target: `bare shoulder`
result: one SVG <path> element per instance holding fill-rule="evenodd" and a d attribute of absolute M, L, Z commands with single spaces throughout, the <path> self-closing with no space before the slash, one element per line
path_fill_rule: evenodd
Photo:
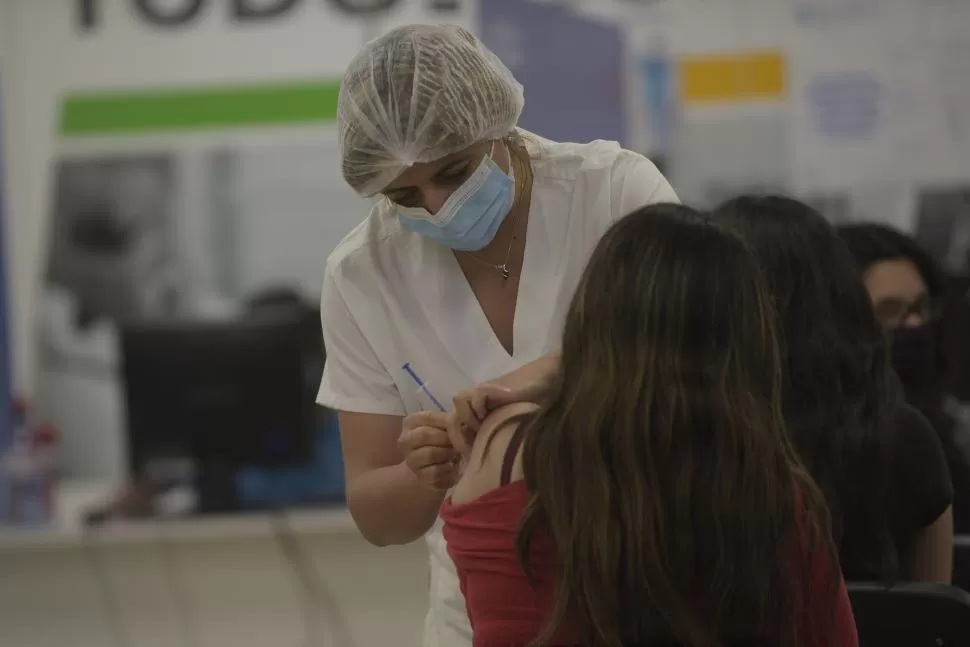
<path fill-rule="evenodd" d="M 537 405 L 530 403 L 520 403 L 506 406 L 491 413 L 483 423 L 474 441 L 471 452 L 465 462 L 463 474 L 451 494 L 451 501 L 456 504 L 468 502 L 500 486 L 502 465 L 507 448 L 519 426 L 525 422 L 524 417 L 538 409 Z M 513 481 L 521 478 L 520 456 L 517 456 L 513 472 Z"/>

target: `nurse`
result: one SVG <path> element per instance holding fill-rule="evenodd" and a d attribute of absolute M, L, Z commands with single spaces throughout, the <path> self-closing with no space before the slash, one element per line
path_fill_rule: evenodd
<path fill-rule="evenodd" d="M 349 234 L 328 259 L 322 292 L 321 311 L 327 360 L 317 402 L 338 411 L 345 463 L 348 506 L 363 536 L 376 545 L 404 544 L 425 536 L 430 550 L 431 593 L 424 645 L 446 647 L 471 645 L 471 630 L 455 572 L 441 536 L 438 512 L 447 490 L 457 481 L 456 454 L 447 432 L 448 416 L 435 407 L 478 384 L 517 372 L 543 374 L 555 360 L 565 313 L 590 253 L 603 233 L 620 217 L 647 204 L 678 199 L 651 161 L 612 142 L 557 143 L 515 127 L 524 104 L 523 89 L 500 60 L 466 30 L 452 26 L 413 25 L 398 28 L 369 43 L 348 66 L 341 88 L 337 114 L 343 179 L 363 197 L 376 198 L 366 220 Z M 434 400 L 418 389 L 405 364 L 425 383 Z"/>

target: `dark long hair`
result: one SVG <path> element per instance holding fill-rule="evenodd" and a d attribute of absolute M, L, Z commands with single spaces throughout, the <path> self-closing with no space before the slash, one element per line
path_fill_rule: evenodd
<path fill-rule="evenodd" d="M 539 528 L 551 535 L 559 566 L 553 613 L 537 644 L 553 643 L 558 631 L 579 634 L 581 645 L 594 646 L 681 644 L 696 647 L 737 644 L 798 646 L 798 623 L 792 621 L 807 593 L 796 584 L 810 582 L 803 560 L 793 559 L 799 538 L 807 535 L 809 550 L 831 550 L 824 500 L 788 442 L 781 411 L 779 358 L 772 310 L 755 261 L 740 237 L 693 210 L 677 205 L 653 205 L 634 212 L 611 227 L 596 247 L 572 301 L 563 333 L 561 366 L 550 398 L 528 425 L 523 452 L 524 477 L 530 495 L 518 540 L 518 552 L 528 572 L 531 538 Z"/>
<path fill-rule="evenodd" d="M 899 560 L 888 519 L 890 450 L 884 440 L 898 396 L 891 373 L 885 339 L 849 251 L 826 219 L 811 207 L 790 198 L 742 196 L 723 204 L 715 214 L 739 230 L 752 246 L 764 272 L 783 326 L 784 354 L 783 399 L 786 423 L 801 457 L 825 493 L 832 513 L 837 544 L 846 578 L 895 578 Z"/>
<path fill-rule="evenodd" d="M 934 314 L 941 318 L 927 323 L 932 326 L 935 345 L 933 359 L 937 373 L 927 378 L 937 378 L 935 383 L 919 385 L 927 392 L 938 394 L 940 401 L 929 403 L 933 410 L 927 412 L 924 407 L 920 407 L 921 411 L 934 414 L 930 417 L 934 422 L 942 406 L 942 396 L 949 386 L 954 371 L 950 358 L 956 344 L 949 338 L 951 334 L 962 336 L 965 332 L 951 329 L 951 323 L 945 316 L 949 298 L 946 276 L 938 264 L 913 238 L 894 228 L 879 223 L 854 223 L 838 227 L 837 232 L 854 258 L 860 276 L 878 262 L 905 259 L 912 263 L 926 286 L 928 295 L 934 306 Z"/>
<path fill-rule="evenodd" d="M 930 296 L 936 298 L 944 298 L 946 290 L 946 279 L 942 270 L 929 254 L 911 237 L 896 229 L 886 225 L 877 223 L 854 223 L 838 226 L 837 232 L 849 250 L 856 262 L 859 272 L 863 272 L 872 265 L 881 261 L 907 259 L 911 261 L 926 284 Z"/>

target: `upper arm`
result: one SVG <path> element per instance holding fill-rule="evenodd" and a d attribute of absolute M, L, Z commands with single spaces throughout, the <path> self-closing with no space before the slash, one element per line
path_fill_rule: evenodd
<path fill-rule="evenodd" d="M 948 507 L 931 525 L 918 530 L 910 549 L 909 562 L 909 577 L 915 581 L 934 582 L 950 584 L 952 579 L 954 534 L 952 508 Z"/>
<path fill-rule="evenodd" d="M 953 488 L 946 459 L 939 436 L 922 414 L 906 404 L 900 408 L 894 423 L 894 431 L 893 486 L 895 491 L 894 504 L 898 517 L 897 525 L 902 531 L 909 527 L 922 528 L 933 524 L 952 504 Z"/>
<path fill-rule="evenodd" d="M 950 582 L 952 566 L 953 528 L 952 510 L 953 488 L 941 442 L 935 430 L 919 412 L 907 405 L 900 409 L 895 421 L 894 483 L 895 495 L 893 505 L 896 516 L 897 532 L 902 531 L 910 545 L 900 547 L 906 553 L 900 556 L 906 559 L 910 578 L 921 581 Z"/>
<path fill-rule="evenodd" d="M 328 267 L 321 295 L 321 319 L 326 356 L 324 371 L 317 399 L 318 403 L 335 410 L 402 417 L 405 413 L 404 406 L 394 381 L 377 356 L 361 329 L 342 292 L 333 268 Z"/>
<path fill-rule="evenodd" d="M 400 434 L 404 408 L 395 385 L 359 327 L 340 290 L 332 268 L 328 268 L 321 296 L 321 317 L 326 355 L 325 367 L 317 399 L 318 403 L 338 411 L 341 441 L 347 479 L 353 479 L 356 475 L 377 468 L 399 463 L 402 459 L 397 443 Z"/>
<path fill-rule="evenodd" d="M 522 417 L 538 409 L 537 405 L 530 403 L 517 403 L 502 407 L 493 412 L 484 420 L 480 429 L 475 438 L 470 454 L 466 459 L 462 475 L 452 494 L 452 502 L 457 503 L 466 502 L 500 486 L 502 469 L 507 449 L 516 431 L 523 422 Z M 513 465 L 511 481 L 521 480 L 521 446 Z"/>
<path fill-rule="evenodd" d="M 679 203 L 679 199 L 667 180 L 650 160 L 635 152 L 624 150 L 617 157 L 613 170 L 613 202 L 615 206 L 614 221 L 630 213 L 647 205 L 659 203 Z"/>
<path fill-rule="evenodd" d="M 401 432 L 402 418 L 398 416 L 340 411 L 338 415 L 345 474 L 348 481 L 361 474 L 375 469 L 400 463 L 403 459 L 397 442 Z"/>

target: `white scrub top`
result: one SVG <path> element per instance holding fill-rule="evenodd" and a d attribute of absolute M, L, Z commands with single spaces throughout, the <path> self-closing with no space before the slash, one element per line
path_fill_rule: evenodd
<path fill-rule="evenodd" d="M 432 408 L 401 367 L 408 361 L 438 399 L 448 404 L 455 392 L 509 372 L 559 348 L 565 314 L 591 252 L 606 229 L 624 215 L 647 204 L 679 201 L 668 183 L 651 161 L 612 142 L 596 141 L 587 144 L 555 143 L 524 132 L 533 158 L 534 180 L 523 264 L 514 323 L 513 355 L 508 353 L 495 336 L 451 250 L 400 227 L 392 204 L 385 199 L 375 206 L 366 221 L 349 234 L 329 258 L 320 302 L 327 359 L 317 402 L 336 410 L 402 416 Z M 428 647 L 471 647 L 471 630 L 453 563 L 448 556 L 439 521 L 426 537 L 430 552 L 430 605 L 424 643 Z"/>

